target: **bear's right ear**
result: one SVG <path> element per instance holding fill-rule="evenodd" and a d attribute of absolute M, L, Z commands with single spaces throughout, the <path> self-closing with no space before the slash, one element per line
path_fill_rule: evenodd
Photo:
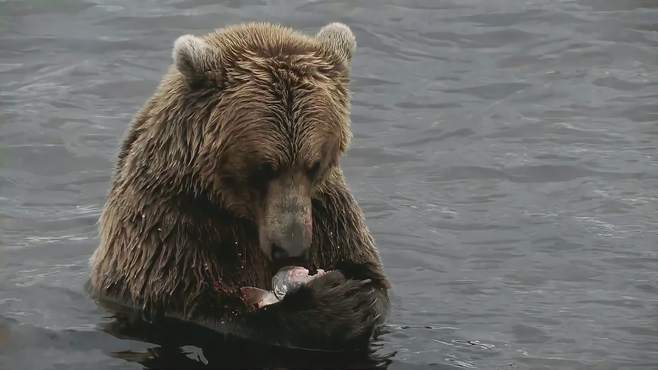
<path fill-rule="evenodd" d="M 175 42 L 172 55 L 174 60 L 175 65 L 179 72 L 184 75 L 190 84 L 194 84 L 210 77 L 209 72 L 215 71 L 220 63 L 219 56 L 206 41 L 199 37 L 189 34 L 180 36 Z"/>

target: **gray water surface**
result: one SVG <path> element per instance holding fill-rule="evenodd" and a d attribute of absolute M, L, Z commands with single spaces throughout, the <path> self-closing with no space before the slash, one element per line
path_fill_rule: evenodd
<path fill-rule="evenodd" d="M 394 307 L 386 333 L 379 338 L 382 353 L 394 354 L 388 369 L 658 369 L 658 0 L 451 0 L 294 1 L 272 0 L 172 0 L 164 1 L 0 0 L 0 369 L 139 369 L 151 357 L 187 358 L 201 367 L 208 356 L 192 345 L 172 350 L 142 339 L 101 330 L 112 319 L 84 294 L 89 258 L 97 244 L 97 226 L 119 142 L 133 114 L 150 95 L 169 64 L 173 40 L 183 33 L 201 34 L 220 26 L 250 20 L 266 20 L 285 24 L 313 33 L 332 20 L 350 24 L 359 44 L 353 67 L 353 147 L 342 163 L 353 191 L 366 213 L 394 287 Z"/>

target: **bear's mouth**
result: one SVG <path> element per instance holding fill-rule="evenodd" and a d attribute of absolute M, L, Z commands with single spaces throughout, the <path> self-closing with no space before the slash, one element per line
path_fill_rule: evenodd
<path fill-rule="evenodd" d="M 302 250 L 304 251 L 296 255 L 290 255 L 286 249 L 282 248 L 278 245 L 276 243 L 272 243 L 270 247 L 270 260 L 273 266 L 277 271 L 282 268 L 288 266 L 296 266 L 303 267 L 309 269 L 309 253 L 308 249 Z"/>
<path fill-rule="evenodd" d="M 282 259 L 271 261 L 271 265 L 273 268 L 273 272 L 274 274 L 283 268 L 293 266 L 303 267 L 310 271 L 311 274 L 315 274 L 318 268 L 323 268 L 320 266 L 316 266 L 311 262 L 306 253 L 302 256 L 296 257 L 287 257 Z"/>
<path fill-rule="evenodd" d="M 288 266 L 296 266 L 303 267 L 307 269 L 311 270 L 309 262 L 307 258 L 301 257 L 290 257 L 278 260 L 273 262 L 274 267 L 276 272 L 282 268 Z"/>

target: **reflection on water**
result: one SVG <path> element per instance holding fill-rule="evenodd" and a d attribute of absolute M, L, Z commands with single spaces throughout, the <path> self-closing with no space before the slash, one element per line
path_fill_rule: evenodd
<path fill-rule="evenodd" d="M 386 369 L 392 354 L 384 355 L 376 352 L 376 344 L 372 353 L 342 353 L 288 349 L 273 347 L 222 336 L 212 332 L 174 322 L 163 325 L 154 326 L 143 322 L 128 321 L 122 319 L 112 321 L 102 326 L 102 330 L 116 337 L 136 339 L 157 344 L 142 351 L 129 350 L 116 352 L 111 355 L 129 362 L 137 363 L 148 369 L 171 368 L 202 369 L 225 368 L 315 368 L 319 367 L 330 368 L 351 368 L 381 370 Z"/>
<path fill-rule="evenodd" d="M 123 0 L 0 0 L 0 369 L 101 369 L 236 366 L 283 368 L 329 362 L 337 367 L 405 369 L 658 369 L 658 149 L 658 59 L 658 2 L 647 0 L 501 1 L 386 0 L 348 1 L 174 0 L 142 2 Z M 266 348 L 196 331 L 172 336 L 173 330 L 112 320 L 84 293 L 88 259 L 97 243 L 97 220 L 104 200 L 118 144 L 133 114 L 151 93 L 169 64 L 173 39 L 184 33 L 204 33 L 215 27 L 249 20 L 270 20 L 313 32 L 332 20 L 344 21 L 353 28 L 359 43 L 353 66 L 353 147 L 342 163 L 354 192 L 364 208 L 394 286 L 394 311 L 372 354 L 360 357 Z"/>

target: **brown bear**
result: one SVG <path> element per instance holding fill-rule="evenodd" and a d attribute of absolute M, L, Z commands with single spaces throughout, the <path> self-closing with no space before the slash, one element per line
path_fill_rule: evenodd
<path fill-rule="evenodd" d="M 262 340 L 279 345 L 321 348 L 346 348 L 365 342 L 387 313 L 389 284 L 362 213 L 347 186 L 338 163 L 351 139 L 349 77 L 352 56 L 357 43 L 349 27 L 335 22 L 324 27 L 312 37 L 278 25 L 252 23 L 217 30 L 202 37 L 183 35 L 175 41 L 173 53 L 174 63 L 154 93 L 134 119 L 122 145 L 111 188 L 100 222 L 100 244 L 91 259 L 90 292 L 101 301 L 133 308 L 153 318 L 175 318 L 190 321 L 221 331 Z M 270 290 L 272 274 L 287 264 L 331 271 L 288 295 L 281 302 L 255 310 L 246 305 L 240 294 L 240 287 L 251 286 Z"/>

